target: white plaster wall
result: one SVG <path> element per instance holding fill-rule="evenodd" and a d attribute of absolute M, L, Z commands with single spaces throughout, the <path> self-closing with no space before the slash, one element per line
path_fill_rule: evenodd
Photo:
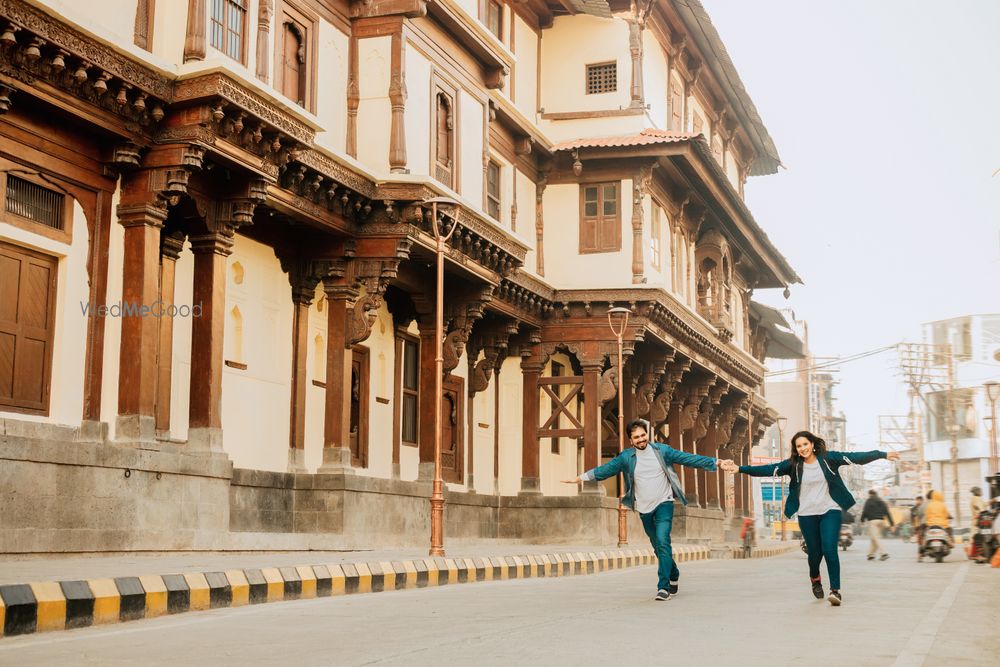
<path fill-rule="evenodd" d="M 654 127 L 665 130 L 668 126 L 668 110 L 667 106 L 668 94 L 668 64 L 662 48 L 651 30 L 644 30 L 642 34 L 643 52 L 642 58 L 643 80 L 643 90 L 645 101 L 649 108 L 648 113 Z"/>
<path fill-rule="evenodd" d="M 170 422 L 170 438 L 178 440 L 186 440 L 188 436 L 190 398 L 190 387 L 192 335 L 193 320 L 189 318 L 176 318 L 173 323 Z M 193 300 L 194 266 L 194 257 L 190 249 L 190 243 L 186 241 L 185 246 L 175 265 L 175 280 L 174 303 L 178 305 L 191 305 Z"/>
<path fill-rule="evenodd" d="M 114 440 L 116 433 L 116 418 L 118 410 L 118 385 L 121 333 L 121 318 L 108 318 L 105 323 L 105 330 L 102 372 L 101 409 L 101 421 L 108 425 L 108 438 Z M 109 236 L 108 271 L 106 302 L 110 304 L 120 301 L 122 297 L 122 291 L 124 256 L 124 229 L 117 221 L 117 215 L 113 215 Z M 119 202 L 120 190 L 116 190 L 111 201 L 111 210 L 116 212 Z"/>
<path fill-rule="evenodd" d="M 389 129 L 391 121 L 391 109 L 388 91 L 390 72 L 391 37 L 377 37 L 359 40 L 358 48 L 359 58 L 359 85 L 360 95 L 358 115 L 358 160 L 377 173 L 387 174 L 389 170 L 388 156 L 389 146 Z"/>
<path fill-rule="evenodd" d="M 459 131 L 457 135 L 459 146 L 459 166 L 460 172 L 459 193 L 482 210 L 484 195 L 483 164 L 484 142 L 484 105 L 463 89 L 459 93 Z"/>
<path fill-rule="evenodd" d="M 88 317 L 84 315 L 82 304 L 89 303 L 89 280 L 86 266 L 89 236 L 86 217 L 79 203 L 73 202 L 72 236 L 70 244 L 57 241 L 0 221 L 0 239 L 57 257 L 54 335 L 52 342 L 49 411 L 47 416 L 1 411 L 0 417 L 73 426 L 78 426 L 82 418 Z"/>
<path fill-rule="evenodd" d="M 474 444 L 470 452 L 473 463 L 474 488 L 477 492 L 489 494 L 493 493 L 494 465 L 494 436 L 497 424 L 494 409 L 495 394 L 498 386 L 495 378 L 491 376 L 489 384 L 486 389 L 477 393 L 473 400 L 474 406 L 472 431 Z"/>
<path fill-rule="evenodd" d="M 521 479 L 522 407 L 522 377 L 519 357 L 509 357 L 502 363 L 500 377 L 500 405 L 498 427 L 500 431 L 499 476 L 498 484 L 500 495 L 516 495 L 520 491 Z"/>
<path fill-rule="evenodd" d="M 314 384 L 314 382 L 325 383 L 326 377 L 327 321 L 328 313 L 325 293 L 321 282 L 316 288 L 314 298 L 309 310 L 306 362 L 306 409 L 304 435 L 304 464 L 308 471 L 315 472 L 322 463 L 322 451 L 324 442 L 325 416 L 325 388 Z"/>
<path fill-rule="evenodd" d="M 451 0 L 451 2 L 446 4 L 450 4 L 452 3 L 457 5 L 467 13 L 470 17 L 477 18 L 481 18 L 479 15 L 478 0 Z"/>
<path fill-rule="evenodd" d="M 333 25 L 319 20 L 316 88 L 316 114 L 325 130 L 316 134 L 316 143 L 334 151 L 342 152 L 346 149 L 348 60 L 349 38 Z"/>
<path fill-rule="evenodd" d="M 630 102 L 629 82 L 631 68 L 628 25 L 623 21 L 615 19 L 605 19 L 582 14 L 568 17 L 556 17 L 552 28 L 548 29 L 542 42 L 542 105 L 548 113 L 570 111 L 615 109 L 628 106 Z M 612 93 L 586 95 L 586 64 L 602 63 L 617 60 L 617 90 Z"/>
<path fill-rule="evenodd" d="M 222 418 L 225 449 L 236 467 L 278 471 L 286 471 L 288 461 L 291 361 L 293 308 L 288 280 L 271 248 L 242 236 L 237 236 L 234 250 L 227 263 L 226 310 L 224 345 L 224 358 L 247 364 L 245 371 L 223 366 L 222 389 Z M 236 359 L 235 333 L 230 325 L 230 313 L 234 307 L 239 307 L 243 318 L 243 358 Z M 243 284 L 236 284 L 234 266 L 238 262 L 243 268 Z"/>
<path fill-rule="evenodd" d="M 368 467 L 358 473 L 383 478 L 390 478 L 392 474 L 392 454 L 393 404 L 391 400 L 394 380 L 393 374 L 395 353 L 392 317 L 384 303 L 379 311 L 370 336 L 362 345 L 369 347 L 369 404 Z M 379 403 L 376 398 L 390 399 L 389 403 Z"/>
<path fill-rule="evenodd" d="M 171 63 L 182 63 L 187 19 L 186 5 L 183 11 L 179 11 L 176 2 L 157 2 L 155 8 L 152 52 L 157 56 Z"/>
<path fill-rule="evenodd" d="M 431 64 L 424 54 L 409 41 L 405 50 L 405 71 L 407 91 L 407 97 L 404 122 L 406 134 L 408 168 L 412 174 L 429 174 L 430 164 L 431 117 L 432 109 L 430 82 L 431 72 Z"/>
<path fill-rule="evenodd" d="M 631 227 L 631 180 L 621 180 L 620 199 L 622 217 L 621 250 L 616 252 L 579 254 L 579 184 L 548 185 L 544 195 L 544 219 L 545 279 L 561 289 L 631 287 L 632 232 Z"/>
<path fill-rule="evenodd" d="M 537 76 L 538 72 L 538 45 L 539 37 L 520 17 L 515 15 L 514 20 L 514 34 L 515 54 L 517 58 L 513 82 L 515 106 L 529 119 L 535 120 L 538 104 Z"/>
<path fill-rule="evenodd" d="M 134 34 L 137 0 L 91 0 L 85 3 L 81 3 L 74 0 L 47 0 L 40 2 L 32 2 L 62 15 L 111 43 L 133 45 Z M 45 8 L 46 13 L 54 13 Z M 186 18 L 186 2 L 184 14 Z"/>

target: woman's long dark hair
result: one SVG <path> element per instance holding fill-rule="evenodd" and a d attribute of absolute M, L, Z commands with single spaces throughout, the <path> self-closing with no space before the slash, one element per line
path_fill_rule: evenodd
<path fill-rule="evenodd" d="M 826 454 L 827 450 L 825 441 L 821 438 L 808 431 L 803 430 L 796 433 L 791 439 L 791 460 L 793 464 L 797 464 L 804 459 L 798 453 L 795 443 L 800 437 L 804 437 L 812 443 L 814 448 L 814 452 L 817 456 Z"/>

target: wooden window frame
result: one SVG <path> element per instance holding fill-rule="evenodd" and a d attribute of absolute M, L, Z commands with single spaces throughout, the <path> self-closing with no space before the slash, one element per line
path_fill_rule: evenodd
<path fill-rule="evenodd" d="M 399 431 L 399 441 L 402 446 L 419 447 L 420 427 L 420 338 L 399 330 L 395 336 L 399 344 L 399 355 L 396 362 L 395 386 L 394 393 L 397 398 L 399 409 L 397 422 Z M 406 343 L 411 341 L 415 346 L 415 355 L 417 363 L 417 369 L 416 388 L 411 390 L 404 386 Z M 413 395 L 415 399 L 415 409 L 414 428 L 416 436 L 413 441 L 404 440 L 403 424 L 405 403 L 403 399 L 405 395 Z"/>
<path fill-rule="evenodd" d="M 622 189 L 620 180 L 614 181 L 599 181 L 580 183 L 579 190 L 579 254 L 592 254 L 621 251 L 622 235 L 621 229 L 622 219 Z M 594 248 L 584 247 L 584 236 L 583 227 L 587 220 L 585 204 L 586 204 L 585 194 L 588 187 L 596 187 L 598 195 L 597 204 L 597 216 L 593 218 L 596 225 L 596 242 Z M 614 239 L 603 239 L 601 233 L 602 223 L 608 222 L 608 216 L 603 214 L 604 204 L 604 186 L 614 185 L 616 189 L 616 208 L 613 227 Z"/>
<path fill-rule="evenodd" d="M 358 367 L 359 392 L 358 413 L 358 452 L 356 457 L 352 451 L 352 466 L 359 468 L 367 468 L 369 463 L 369 431 L 370 421 L 369 417 L 370 403 L 370 349 L 364 346 L 357 345 L 352 348 L 352 374 L 356 363 Z"/>
<path fill-rule="evenodd" d="M 479 5 L 481 21 L 488 31 L 503 43 L 505 34 L 504 25 L 505 10 L 504 3 L 499 0 L 481 0 Z M 497 31 L 494 31 L 490 24 L 490 9 L 495 6 L 499 12 L 497 19 Z"/>
<path fill-rule="evenodd" d="M 487 166 L 487 176 L 485 184 L 486 189 L 487 215 L 496 221 L 501 223 L 502 211 L 502 196 L 503 192 L 502 183 L 503 166 L 495 160 L 490 159 Z M 495 194 L 490 191 L 490 171 L 495 169 L 496 175 L 496 190 Z M 492 209 L 494 205 L 496 209 L 495 215 Z"/>
<path fill-rule="evenodd" d="M 138 47 L 147 51 L 152 52 L 153 42 L 153 35 L 156 6 L 156 0 L 138 0 L 136 8 L 136 15 L 134 28 L 133 43 Z"/>
<path fill-rule="evenodd" d="M 59 259 L 55 256 L 2 240 L 0 240 L 0 249 L 26 256 L 48 264 L 51 268 L 51 278 L 48 290 L 48 305 L 47 320 L 50 325 L 48 342 L 42 372 L 42 399 L 39 405 L 29 405 L 17 402 L 13 399 L 0 399 L 0 411 L 34 415 L 39 416 L 49 416 L 51 408 L 51 384 L 54 344 L 56 333 L 56 301 L 58 294 L 58 271 Z"/>
<path fill-rule="evenodd" d="M 209 10 L 207 31 L 208 43 L 210 47 L 241 64 L 246 65 L 249 17 L 249 0 L 209 0 Z M 239 6 L 242 10 L 242 18 L 239 35 L 240 39 L 240 52 L 238 57 L 229 53 L 227 47 L 228 39 L 230 31 L 229 16 L 231 6 Z M 222 26 L 222 46 L 217 46 L 213 41 L 214 26 L 217 22 Z M 221 23 L 215 20 L 213 12 L 216 3 L 221 4 L 223 11 L 223 19 Z"/>
<path fill-rule="evenodd" d="M 0 160 L 0 167 L 5 171 L 0 178 L 0 221 L 7 223 L 34 234 L 60 242 L 68 244 L 72 244 L 73 218 L 73 208 L 74 198 L 68 193 L 55 186 L 37 173 L 21 171 L 16 164 L 5 160 Z M 57 229 L 7 210 L 6 206 L 7 192 L 7 182 L 9 174 L 36 185 L 61 194 L 63 198 L 62 205 L 62 229 Z"/>
<path fill-rule="evenodd" d="M 618 70 L 617 68 L 618 60 L 611 60 L 594 63 L 585 64 L 585 95 L 597 95 L 615 93 L 619 91 Z M 602 68 L 614 65 L 615 84 L 613 89 L 607 90 L 591 90 L 591 73 L 592 69 Z"/>
<path fill-rule="evenodd" d="M 650 222 L 650 261 L 651 267 L 659 271 L 662 270 L 663 238 L 663 223 L 661 214 L 664 210 L 655 199 L 651 199 Z"/>
<path fill-rule="evenodd" d="M 458 92 L 457 87 L 448 83 L 435 72 L 431 76 L 431 104 L 432 102 L 430 125 L 430 176 L 444 185 L 457 192 L 460 186 L 459 135 L 460 119 L 458 105 Z M 451 160 L 450 179 L 446 181 L 439 178 L 437 157 L 438 149 L 438 101 L 440 95 L 444 95 L 451 107 L 451 125 L 450 129 L 451 152 Z"/>
<path fill-rule="evenodd" d="M 303 102 L 302 107 L 311 113 L 315 112 L 317 69 L 317 48 L 318 18 L 299 5 L 288 0 L 283 0 L 278 9 L 275 33 L 274 62 L 274 88 L 284 97 L 284 69 L 283 64 L 285 25 L 290 22 L 304 30 L 303 47 L 305 54 L 300 75 L 303 88 Z M 291 100 L 294 104 L 298 105 L 298 100 Z"/>

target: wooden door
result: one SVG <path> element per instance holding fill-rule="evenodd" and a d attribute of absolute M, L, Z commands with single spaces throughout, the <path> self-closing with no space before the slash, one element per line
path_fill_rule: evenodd
<path fill-rule="evenodd" d="M 369 390 L 369 356 L 368 349 L 364 347 L 355 347 L 353 351 L 351 379 L 351 396 L 349 442 L 352 455 L 352 465 L 361 468 L 366 468 L 368 463 L 368 439 L 369 423 L 368 412 Z"/>
<path fill-rule="evenodd" d="M 443 384 L 441 450 L 441 463 L 442 477 L 445 481 L 459 484 L 464 483 L 463 412 L 464 381 L 460 377 L 449 375 L 445 379 Z"/>

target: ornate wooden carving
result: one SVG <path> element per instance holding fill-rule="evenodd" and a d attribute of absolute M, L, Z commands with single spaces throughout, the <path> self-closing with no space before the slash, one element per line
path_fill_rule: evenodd
<path fill-rule="evenodd" d="M 635 403 L 636 415 L 640 417 L 649 417 L 658 386 L 668 363 L 674 357 L 672 352 L 669 357 L 645 363 L 642 368 L 642 372 L 637 376 L 638 387 L 635 393 Z"/>
<path fill-rule="evenodd" d="M 628 20 L 629 32 L 629 46 L 631 57 L 631 80 L 630 91 L 631 97 L 630 108 L 644 108 L 643 94 L 642 55 L 642 26 L 638 19 Z"/>
<path fill-rule="evenodd" d="M 451 317 L 443 348 L 444 363 L 443 364 L 445 373 L 450 372 L 456 368 L 463 353 L 475 322 L 483 317 L 485 305 L 492 300 L 493 287 L 489 285 L 476 288 L 475 293 L 465 298 L 457 299 L 449 309 Z"/>
<path fill-rule="evenodd" d="M 273 4 L 273 0 L 259 0 L 258 15 L 258 26 L 256 44 L 256 75 L 259 80 L 267 83 L 269 76 L 269 67 L 268 44 L 271 22 L 274 8 Z"/>
<path fill-rule="evenodd" d="M 345 150 L 347 154 L 353 158 L 357 158 L 357 118 L 360 100 L 358 49 L 358 39 L 352 35 L 349 39 L 347 95 L 347 112 L 346 143 Z"/>
<path fill-rule="evenodd" d="M 683 375 L 691 366 L 691 360 L 673 362 L 667 365 L 658 393 L 654 397 L 650 410 L 650 421 L 656 428 L 668 420 L 672 404 L 679 384 Z"/>
<path fill-rule="evenodd" d="M 547 182 L 547 178 L 543 177 L 536 184 L 535 226 L 536 244 L 535 250 L 536 266 L 536 273 L 540 276 L 544 276 L 544 249 L 543 240 L 544 230 L 543 207 L 543 197 Z"/>
<path fill-rule="evenodd" d="M 649 191 L 652 175 L 652 165 L 647 165 L 640 168 L 633 179 L 633 200 L 632 221 L 633 239 L 632 280 L 633 284 L 641 284 L 647 282 L 644 275 L 643 238 L 643 202 Z"/>
<path fill-rule="evenodd" d="M 391 106 L 389 154 L 388 159 L 391 173 L 408 173 L 406 147 L 404 114 L 407 94 L 405 80 L 404 64 L 405 60 L 404 43 L 402 36 L 402 25 L 399 29 L 393 32 L 391 39 L 391 63 L 390 80 L 388 94 Z"/>
<path fill-rule="evenodd" d="M 207 12 L 205 0 L 189 0 L 188 7 L 187 25 L 183 56 L 183 62 L 204 60 L 206 53 L 206 20 Z"/>

